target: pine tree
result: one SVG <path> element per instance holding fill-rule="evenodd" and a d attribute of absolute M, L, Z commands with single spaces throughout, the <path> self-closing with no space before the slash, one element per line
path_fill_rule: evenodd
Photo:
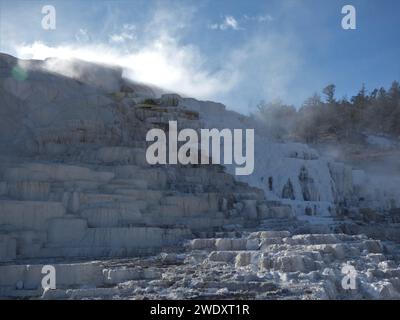
<path fill-rule="evenodd" d="M 336 87 L 334 84 L 331 84 L 329 85 L 323 89 L 323 94 L 326 95 L 326 99 L 327 103 L 332 104 L 336 103 L 335 102 L 335 98 L 334 98 Z"/>

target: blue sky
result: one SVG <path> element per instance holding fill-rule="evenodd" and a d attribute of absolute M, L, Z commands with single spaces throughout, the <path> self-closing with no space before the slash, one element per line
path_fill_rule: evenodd
<path fill-rule="evenodd" d="M 279 98 L 285 102 L 299 106 L 308 97 L 330 83 L 336 84 L 338 97 L 355 95 L 363 82 L 370 89 L 382 86 L 388 87 L 394 79 L 400 80 L 400 1 L 396 0 L 242 0 L 153 1 L 143 0 L 121 1 L 87 0 L 83 1 L 67 0 L 51 1 L 21 0 L 1 1 L 0 50 L 24 58 L 45 58 L 49 56 L 74 57 L 108 63 L 119 63 L 127 68 L 127 76 L 199 98 L 221 101 L 230 108 L 246 113 L 251 112 L 260 100 L 274 100 Z M 354 5 L 357 13 L 357 30 L 343 30 L 341 26 L 341 8 L 347 4 Z M 44 30 L 41 25 L 43 5 L 53 4 L 56 9 L 56 30 Z"/>

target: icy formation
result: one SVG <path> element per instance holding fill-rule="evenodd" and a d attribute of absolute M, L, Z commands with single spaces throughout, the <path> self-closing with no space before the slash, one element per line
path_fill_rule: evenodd
<path fill-rule="evenodd" d="M 257 121 L 227 110 L 220 104 L 181 97 L 174 94 L 161 94 L 159 90 L 125 80 L 119 68 L 101 66 L 80 61 L 20 61 L 10 56 L 0 56 L 0 297 L 87 298 L 179 298 L 212 297 L 291 298 L 344 298 L 361 297 L 398 298 L 399 290 L 398 248 L 391 241 L 400 241 L 398 227 L 400 220 L 395 196 L 385 193 L 378 198 L 363 181 L 369 176 L 324 157 L 304 144 L 274 142 L 262 135 L 262 128 Z M 177 120 L 180 128 L 256 128 L 255 171 L 251 176 L 238 178 L 233 175 L 233 168 L 216 165 L 165 165 L 149 166 L 145 158 L 146 134 L 150 128 L 167 129 L 169 120 Z M 43 264 L 53 264 L 57 271 L 57 289 L 42 293 L 40 272 Z M 352 264 L 357 271 L 358 291 L 341 290 L 342 266 Z"/>

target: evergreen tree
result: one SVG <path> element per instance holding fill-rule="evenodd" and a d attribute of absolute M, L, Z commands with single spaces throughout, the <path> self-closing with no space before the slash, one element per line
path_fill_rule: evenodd
<path fill-rule="evenodd" d="M 336 87 L 334 84 L 331 84 L 329 85 L 323 89 L 323 93 L 326 97 L 326 99 L 327 103 L 332 104 L 336 103 L 335 102 L 335 98 L 334 98 Z"/>
<path fill-rule="evenodd" d="M 276 103 L 261 103 L 259 107 L 259 113 L 265 121 L 265 127 L 277 137 L 294 136 L 308 143 L 315 143 L 326 138 L 340 140 L 359 136 L 365 132 L 377 134 L 382 133 L 399 136 L 400 132 L 400 82 L 394 81 L 388 90 L 382 87 L 374 90 L 368 95 L 364 83 L 358 93 L 349 100 L 343 98 L 339 100 L 335 100 L 335 85 L 331 84 L 323 89 L 326 103 L 322 101 L 320 95 L 316 94 L 307 99 L 298 111 L 292 106 L 287 106 L 280 102 Z"/>

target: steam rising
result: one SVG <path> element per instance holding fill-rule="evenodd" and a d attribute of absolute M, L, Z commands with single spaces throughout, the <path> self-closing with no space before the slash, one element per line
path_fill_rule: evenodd
<path fill-rule="evenodd" d="M 87 61 L 112 65 L 116 64 L 124 68 L 126 77 L 163 88 L 168 90 L 172 90 L 201 98 L 208 98 L 219 92 L 229 91 L 236 82 L 236 76 L 226 69 L 214 74 L 201 68 L 202 64 L 201 57 L 195 49 L 188 47 L 178 47 L 174 41 L 165 42 L 157 41 L 152 45 L 127 54 L 122 53 L 117 49 L 104 44 L 82 46 L 66 45 L 52 47 L 40 42 L 35 42 L 30 45 L 17 47 L 17 56 L 42 60 L 51 57 L 56 57 L 67 61 L 76 58 Z M 52 65 L 48 63 L 48 68 L 67 76 L 74 76 L 66 62 L 63 69 L 58 63 L 57 69 L 52 69 Z"/>
<path fill-rule="evenodd" d="M 269 100 L 279 98 L 288 99 L 291 83 L 296 76 L 297 68 L 300 64 L 300 55 L 292 38 L 284 34 L 268 33 L 246 33 L 246 38 L 231 49 L 221 48 L 223 55 L 206 55 L 199 46 L 191 43 L 190 39 L 182 40 L 192 25 L 195 12 L 195 8 L 182 6 L 172 8 L 159 5 L 154 11 L 152 18 L 143 25 L 123 24 L 118 30 L 109 30 L 105 41 L 93 41 L 94 37 L 85 29 L 80 28 L 74 37 L 74 41 L 59 43 L 52 45 L 43 41 L 36 41 L 25 43 L 18 42 L 13 46 L 17 57 L 25 59 L 37 59 L 56 58 L 68 60 L 75 59 L 120 66 L 124 69 L 124 76 L 135 81 L 152 85 L 171 91 L 201 99 L 222 101 L 230 108 L 246 113 L 250 103 L 256 104 L 262 97 Z M 64 67 L 47 64 L 49 69 L 67 76 L 75 76 L 65 62 Z M 219 32 L 244 32 L 229 28 Z M 205 24 L 204 31 L 211 32 Z M 229 21 L 235 21 L 233 16 Z"/>

